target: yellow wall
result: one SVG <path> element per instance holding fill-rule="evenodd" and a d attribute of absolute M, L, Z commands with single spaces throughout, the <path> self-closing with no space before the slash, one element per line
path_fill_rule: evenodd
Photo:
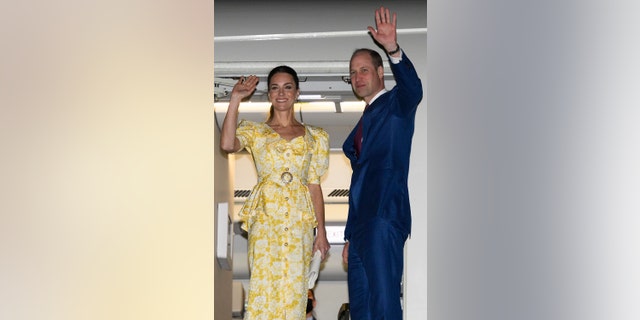
<path fill-rule="evenodd" d="M 212 104 L 213 60 L 213 1 L 185 2 L 130 1 L 89 3 L 83 0 L 4 8 L 1 19 L 9 39 L 4 38 L 0 82 L 0 119 L 2 159 L 0 201 L 0 319 L 213 319 L 214 279 L 213 235 L 214 189 L 214 124 Z"/>

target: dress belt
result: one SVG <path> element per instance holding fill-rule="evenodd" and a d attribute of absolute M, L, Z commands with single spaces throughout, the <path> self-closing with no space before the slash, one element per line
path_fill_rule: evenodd
<path fill-rule="evenodd" d="M 260 182 L 269 180 L 277 183 L 283 185 L 287 185 L 296 180 L 306 185 L 306 181 L 304 181 L 301 179 L 296 175 L 287 170 L 286 170 L 279 172 L 280 173 L 275 172 L 267 176 L 263 176 L 259 178 Z"/>

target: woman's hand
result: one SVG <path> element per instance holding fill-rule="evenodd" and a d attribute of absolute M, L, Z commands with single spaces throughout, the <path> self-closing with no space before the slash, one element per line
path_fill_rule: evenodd
<path fill-rule="evenodd" d="M 319 250 L 321 253 L 323 262 L 327 257 L 327 255 L 330 248 L 330 245 L 326 236 L 326 233 L 318 232 L 318 233 L 315 239 L 313 249 L 313 253 L 314 253 Z"/>
<path fill-rule="evenodd" d="M 259 77 L 252 75 L 245 78 L 244 76 L 240 78 L 233 88 L 231 94 L 231 99 L 236 99 L 240 101 L 250 96 L 255 90 L 259 81 Z"/>

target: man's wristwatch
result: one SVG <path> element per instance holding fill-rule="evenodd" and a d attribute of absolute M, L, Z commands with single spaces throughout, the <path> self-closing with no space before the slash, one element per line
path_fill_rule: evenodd
<path fill-rule="evenodd" d="M 393 55 L 399 52 L 400 50 L 400 46 L 397 44 L 396 43 L 397 47 L 395 50 L 387 52 L 389 55 Z"/>

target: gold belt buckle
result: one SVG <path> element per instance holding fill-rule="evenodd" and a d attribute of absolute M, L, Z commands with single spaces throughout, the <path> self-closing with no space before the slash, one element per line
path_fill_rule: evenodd
<path fill-rule="evenodd" d="M 281 180 L 286 184 L 290 183 L 293 179 L 293 175 L 289 172 L 286 171 L 281 174 Z"/>

